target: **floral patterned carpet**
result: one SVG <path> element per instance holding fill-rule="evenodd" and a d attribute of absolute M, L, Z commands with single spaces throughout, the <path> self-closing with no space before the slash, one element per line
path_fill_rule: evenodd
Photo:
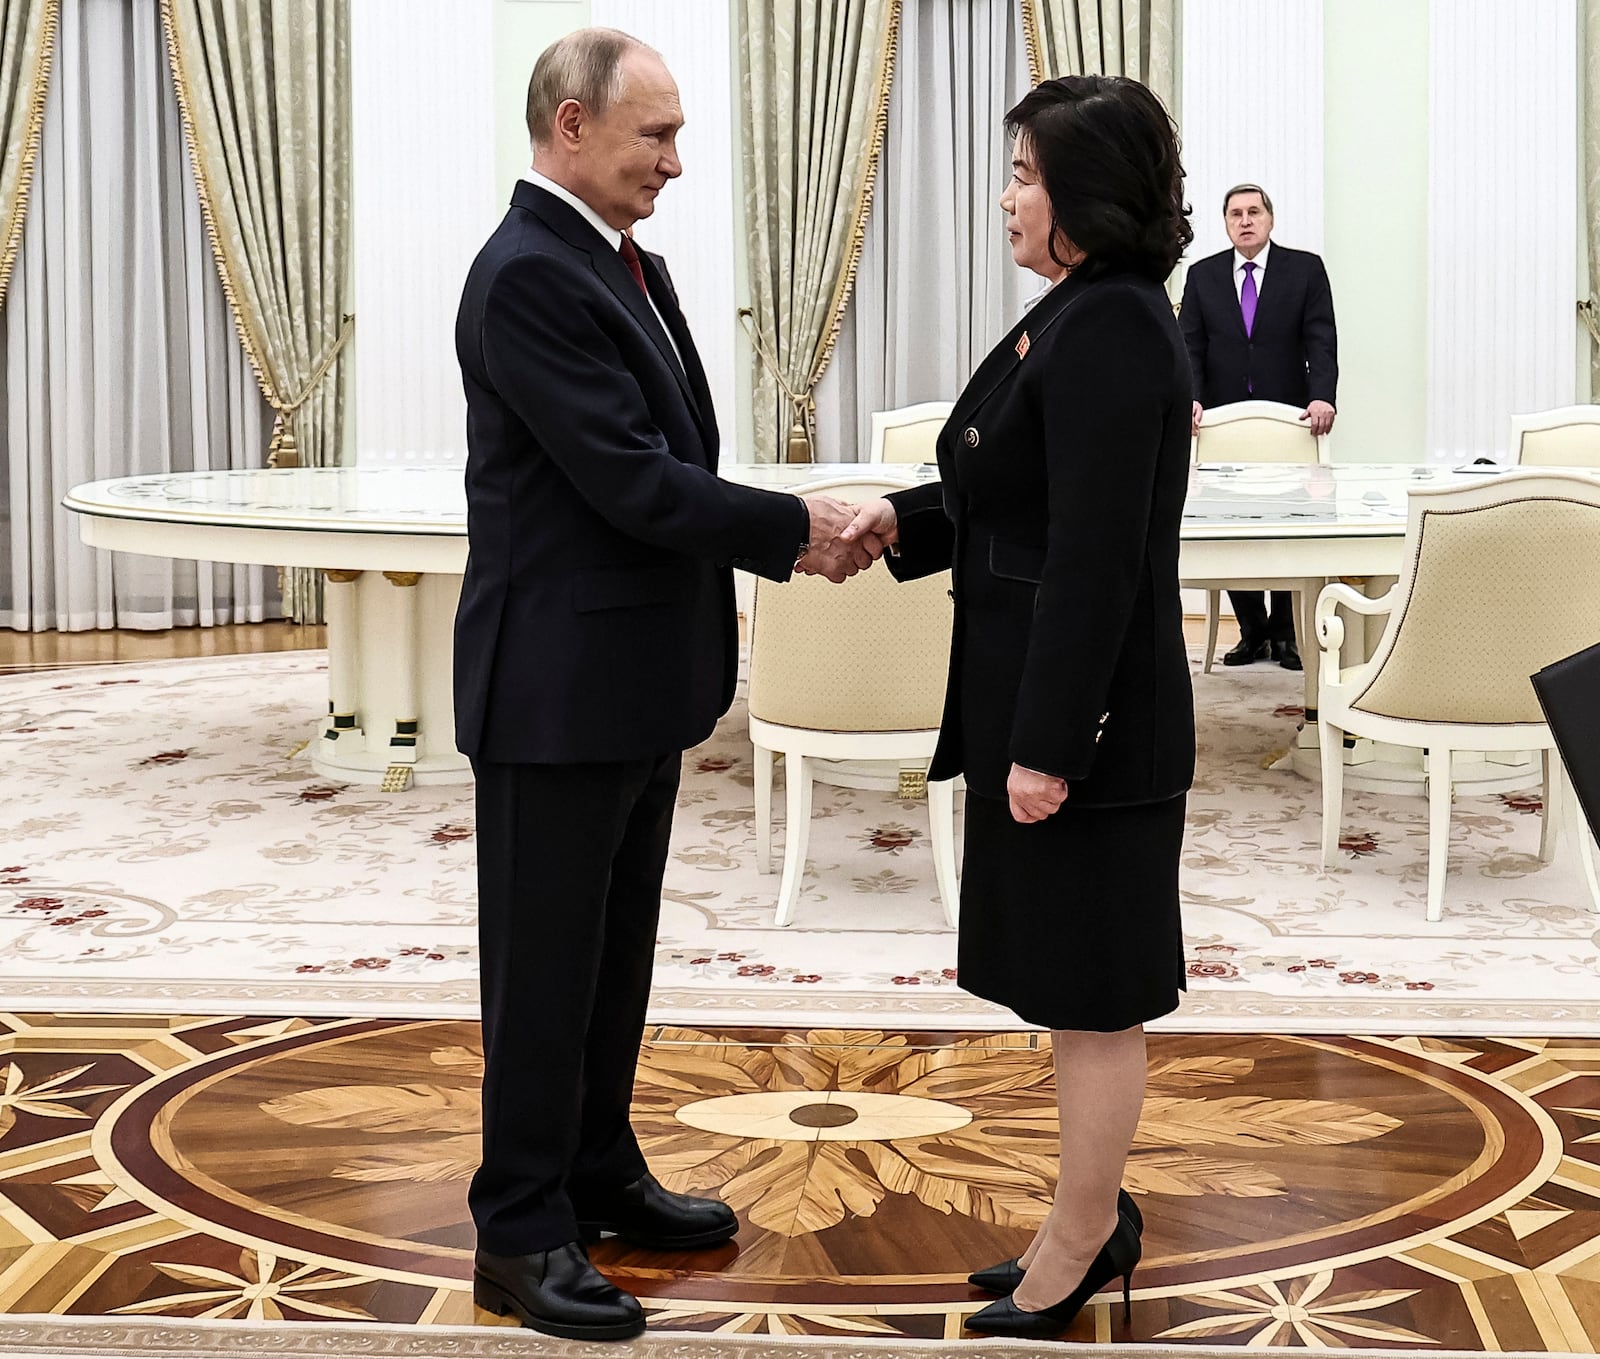
<path fill-rule="evenodd" d="M 11 1009 L 469 1016 L 475 1013 L 471 789 L 430 787 L 393 794 L 321 779 L 297 750 L 325 703 L 325 656 L 306 652 L 37 672 L 0 680 L 0 1003 Z M 1590 914 L 1571 854 L 1538 863 L 1538 793 L 1458 800 L 1443 922 L 1424 921 L 1426 810 L 1422 798 L 1349 794 L 1342 865 L 1328 873 L 1316 865 L 1320 815 L 1316 785 L 1263 759 L 1289 743 L 1300 715 L 1300 677 L 1259 666 L 1195 676 L 1201 747 L 1182 876 L 1192 989 L 1165 1029 L 1577 1035 L 1600 1033 L 1600 917 Z M 935 895 L 925 804 L 855 789 L 818 787 L 805 891 L 789 928 L 771 924 L 778 879 L 754 870 L 751 751 L 738 707 L 707 744 L 688 754 L 661 920 L 654 1017 L 658 1022 L 1008 1027 L 1015 1019 L 961 992 L 954 973 L 954 943 Z"/>

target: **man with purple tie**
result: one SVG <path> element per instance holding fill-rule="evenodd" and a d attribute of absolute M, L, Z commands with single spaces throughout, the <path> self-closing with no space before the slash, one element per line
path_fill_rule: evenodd
<path fill-rule="evenodd" d="M 1302 417 L 1318 435 L 1330 431 L 1334 423 L 1337 376 L 1337 338 L 1330 284 L 1320 256 L 1272 244 L 1273 210 L 1269 195 L 1256 184 L 1239 184 L 1225 194 L 1224 221 L 1233 247 L 1197 262 L 1187 273 L 1180 320 L 1190 358 L 1195 386 L 1194 425 L 1198 429 L 1204 409 L 1247 400 L 1269 400 L 1303 407 Z M 1271 658 L 1290 671 L 1303 668 L 1295 642 L 1292 597 L 1288 592 L 1272 593 L 1270 617 L 1261 592 L 1228 592 L 1240 627 L 1240 642 L 1223 657 L 1225 665 L 1240 665 Z"/>

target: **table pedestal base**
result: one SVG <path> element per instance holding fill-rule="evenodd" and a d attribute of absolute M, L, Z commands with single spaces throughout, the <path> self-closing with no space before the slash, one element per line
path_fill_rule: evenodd
<path fill-rule="evenodd" d="M 451 665 L 451 641 L 462 576 L 392 571 L 330 570 L 324 573 L 329 657 L 329 716 L 317 724 L 309 748 L 314 769 L 325 778 L 397 791 L 415 785 L 468 783 L 472 778 L 470 763 L 455 749 Z"/>

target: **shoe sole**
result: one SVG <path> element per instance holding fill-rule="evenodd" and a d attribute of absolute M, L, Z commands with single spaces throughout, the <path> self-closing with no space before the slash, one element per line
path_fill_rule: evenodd
<path fill-rule="evenodd" d="M 580 1238 L 587 1244 L 597 1242 L 606 1234 L 610 1234 L 632 1246 L 648 1250 L 671 1251 L 703 1249 L 723 1244 L 737 1234 L 737 1226 L 731 1229 L 720 1228 L 695 1234 L 672 1238 L 647 1236 L 629 1233 L 609 1223 L 599 1222 L 579 1222 Z"/>
<path fill-rule="evenodd" d="M 512 1295 L 492 1282 L 474 1275 L 473 1300 L 477 1307 L 496 1316 L 515 1316 L 522 1326 L 558 1338 L 581 1340 L 615 1340 L 635 1338 L 646 1331 L 646 1323 L 642 1317 L 636 1321 L 608 1325 L 580 1326 L 563 1324 L 532 1316 Z"/>

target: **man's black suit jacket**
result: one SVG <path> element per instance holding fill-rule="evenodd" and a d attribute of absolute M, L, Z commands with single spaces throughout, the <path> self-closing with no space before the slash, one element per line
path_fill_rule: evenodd
<path fill-rule="evenodd" d="M 937 443 L 941 482 L 891 494 L 899 522 L 899 558 L 885 558 L 897 578 L 912 579 L 954 565 L 954 632 L 946 701 L 931 779 L 963 773 L 972 792 L 1003 799 L 1012 763 L 1066 779 L 1072 805 L 1117 805 L 1165 801 L 1190 787 L 1195 759 L 1194 717 L 1178 580 L 1179 533 L 1187 487 L 1192 391 L 1187 360 L 1162 287 L 1130 274 L 1091 282 L 1071 277 L 1048 292 L 983 361 L 959 397 Z"/>
<path fill-rule="evenodd" d="M 738 656 L 731 565 L 786 580 L 809 525 L 805 506 L 794 496 L 740 487 L 717 478 L 718 436 L 707 381 L 662 261 L 641 251 L 643 271 L 670 338 L 614 248 L 572 206 L 529 182 L 519 182 L 506 217 L 471 266 L 458 316 L 456 340 L 468 407 L 466 488 L 470 552 L 456 621 L 454 669 L 457 746 L 468 756 L 504 763 L 579 763 L 633 760 L 688 748 L 707 738 L 732 701 Z"/>
<path fill-rule="evenodd" d="M 1316 399 L 1334 406 L 1338 376 L 1336 330 L 1330 284 L 1321 258 L 1314 254 L 1271 244 L 1252 333 L 1247 337 L 1233 277 L 1234 252 L 1231 248 L 1196 262 L 1187 273 L 1179 321 L 1190 357 L 1197 399 L 1206 408 L 1254 399 L 1273 401 L 1304 407 Z"/>

